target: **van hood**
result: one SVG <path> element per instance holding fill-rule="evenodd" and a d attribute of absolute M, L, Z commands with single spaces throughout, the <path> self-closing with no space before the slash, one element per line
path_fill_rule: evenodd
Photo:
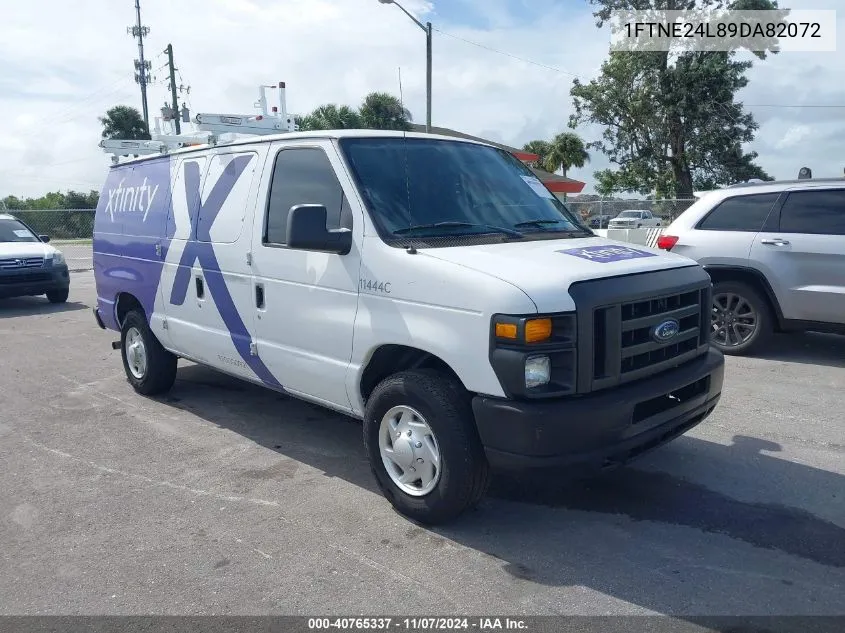
<path fill-rule="evenodd" d="M 664 251 L 639 245 L 614 241 L 599 237 L 574 239 L 542 240 L 531 242 L 514 241 L 505 243 L 430 249 L 419 249 L 419 253 L 483 273 L 518 286 L 531 298 L 540 312 L 566 311 L 574 309 L 574 304 L 567 291 L 571 284 L 579 281 L 699 265 L 694 260 Z"/>
<path fill-rule="evenodd" d="M 46 258 L 51 257 L 57 250 L 49 245 L 42 242 L 0 242 L 0 259 L 13 258 L 41 257 Z"/>

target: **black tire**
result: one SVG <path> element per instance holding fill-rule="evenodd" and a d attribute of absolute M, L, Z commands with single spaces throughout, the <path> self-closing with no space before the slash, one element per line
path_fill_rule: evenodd
<path fill-rule="evenodd" d="M 164 349 L 150 328 L 143 314 L 134 310 L 126 315 L 121 330 L 121 354 L 125 371 L 128 381 L 137 392 L 143 395 L 155 395 L 168 391 L 173 385 L 175 381 L 178 360 L 176 356 Z M 139 333 L 143 342 L 146 359 L 146 364 L 141 376 L 134 375 L 127 355 L 127 335 L 133 330 Z"/>
<path fill-rule="evenodd" d="M 54 290 L 49 291 L 45 294 L 50 302 L 56 304 L 63 303 L 67 301 L 69 294 L 69 289 L 65 288 L 66 289 Z"/>
<path fill-rule="evenodd" d="M 489 486 L 489 467 L 476 428 L 468 394 L 456 380 L 435 370 L 412 370 L 398 373 L 383 380 L 374 390 L 367 402 L 363 426 L 364 440 L 373 473 L 382 492 L 398 512 L 420 523 L 430 525 L 447 523 L 479 503 Z M 379 444 L 379 435 L 382 418 L 392 408 L 401 405 L 411 407 L 422 415 L 435 436 L 440 454 L 440 477 L 434 489 L 424 496 L 413 496 L 400 489 L 389 475 L 382 459 Z"/>
<path fill-rule="evenodd" d="M 752 334 L 739 344 L 726 344 L 719 340 L 716 331 L 712 332 L 711 343 L 725 354 L 738 356 L 750 354 L 766 345 L 774 331 L 774 316 L 769 304 L 761 293 L 755 288 L 747 283 L 735 281 L 714 282 L 713 293 L 714 304 L 712 309 L 715 316 L 718 307 L 717 302 L 722 295 L 734 295 L 742 299 L 754 312 L 756 316 L 756 326 Z M 731 305 L 737 305 L 733 301 Z"/>

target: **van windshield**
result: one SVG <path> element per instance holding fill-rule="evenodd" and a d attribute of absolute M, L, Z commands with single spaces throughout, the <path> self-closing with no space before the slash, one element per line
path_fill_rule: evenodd
<path fill-rule="evenodd" d="M 31 232 L 26 226 L 16 219 L 4 218 L 0 218 L 0 243 L 9 242 L 39 242 L 38 237 Z"/>
<path fill-rule="evenodd" d="M 495 235 L 508 239 L 583 237 L 594 235 L 536 177 L 524 164 L 504 150 L 467 142 L 420 138 L 345 138 L 340 140 L 340 146 L 381 236 L 388 242 L 419 238 Z"/>

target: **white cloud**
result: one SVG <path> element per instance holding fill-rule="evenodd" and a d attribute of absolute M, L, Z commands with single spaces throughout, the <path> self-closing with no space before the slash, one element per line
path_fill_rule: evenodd
<path fill-rule="evenodd" d="M 303 113 L 326 101 L 358 105 L 365 94 L 376 89 L 398 93 L 398 67 L 402 72 L 404 99 L 418 123 L 425 120 L 425 36 L 398 8 L 367 0 L 142 0 L 142 20 L 151 29 L 146 48 L 158 81 L 150 87 L 149 104 L 153 116 L 170 96 L 166 93 L 163 49 L 172 42 L 182 80 L 191 85 L 191 111 L 251 112 L 258 85 L 286 81 L 289 111 Z M 0 83 L 0 120 L 6 123 L 0 138 L 0 194 L 39 195 L 48 190 L 100 188 L 109 160 L 97 147 L 101 126 L 96 118 L 118 102 L 139 107 L 139 91 L 131 76 L 137 45 L 125 28 L 134 23 L 133 3 L 108 0 L 31 0 L 4 14 L 0 52 L 5 67 Z M 517 145 L 538 137 L 548 137 L 565 128 L 571 111 L 571 75 L 528 64 L 435 31 L 434 44 L 433 123 Z M 404 0 L 407 8 L 447 33 L 586 77 L 593 76 L 607 54 L 608 36 L 596 28 L 587 1 L 578 13 L 569 2 L 520 19 L 507 29 L 507 4 L 497 0 L 488 31 L 443 21 L 447 1 Z M 756 64 L 743 97 L 746 103 L 845 102 L 845 89 L 841 88 L 842 54 L 792 54 Z M 810 127 L 815 139 L 838 134 L 845 110 L 824 112 L 801 109 L 787 110 L 753 109 L 763 125 L 754 146 L 760 153 L 760 163 L 778 177 L 794 175 L 789 157 L 802 145 L 778 146 L 788 128 Z M 821 143 L 806 147 L 800 164 L 812 164 L 815 173 L 832 160 L 838 175 L 841 161 L 832 144 Z M 599 155 L 590 164 L 569 174 L 592 183 L 592 172 L 607 165 Z M 778 135 L 769 137 L 767 118 L 776 113 L 783 119 Z M 591 141 L 598 133 L 587 128 L 581 132 Z"/>
<path fill-rule="evenodd" d="M 790 126 L 779 140 L 775 143 L 775 147 L 779 149 L 785 149 L 797 146 L 806 140 L 811 134 L 812 130 L 808 125 L 800 124 Z"/>

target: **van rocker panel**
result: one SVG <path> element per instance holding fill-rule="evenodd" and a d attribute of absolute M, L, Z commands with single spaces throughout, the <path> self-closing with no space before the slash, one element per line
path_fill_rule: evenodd
<path fill-rule="evenodd" d="M 613 389 L 582 396 L 540 401 L 517 401 L 480 395 L 473 398 L 472 405 L 479 434 L 490 464 L 499 468 L 529 468 L 571 466 L 601 468 L 622 464 L 681 435 L 705 419 L 717 405 L 721 395 L 724 373 L 724 355 L 712 346 L 707 353 L 672 370 Z"/>

